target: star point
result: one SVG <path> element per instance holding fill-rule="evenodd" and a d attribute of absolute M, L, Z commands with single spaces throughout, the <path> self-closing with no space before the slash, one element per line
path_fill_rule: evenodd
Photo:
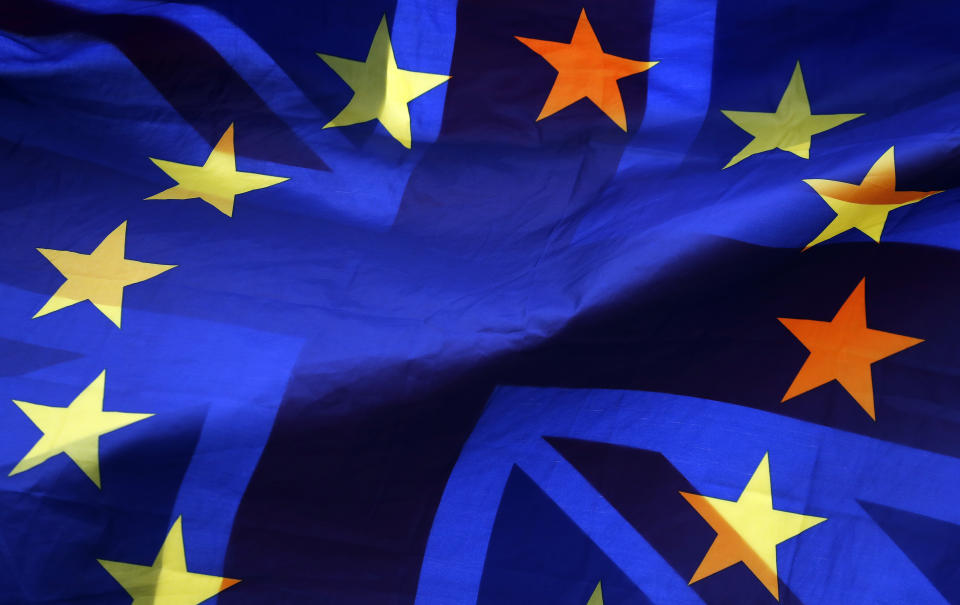
<path fill-rule="evenodd" d="M 859 185 L 823 179 L 808 179 L 804 180 L 833 210 L 837 215 L 820 234 L 804 247 L 804 251 L 851 229 L 857 229 L 878 243 L 890 212 L 898 208 L 918 202 L 943 191 L 896 191 L 894 147 L 890 147 L 872 166 Z"/>
<path fill-rule="evenodd" d="M 779 585 L 776 548 L 778 544 L 794 537 L 823 522 L 825 518 L 783 511 L 773 508 L 769 461 L 769 454 L 765 455 L 736 501 L 732 501 L 683 492 L 679 492 L 687 501 L 716 532 L 717 536 L 690 581 L 690 585 L 742 561 L 775 598 L 779 599 Z"/>
<path fill-rule="evenodd" d="M 148 158 L 178 184 L 144 199 L 149 200 L 171 199 L 182 200 L 198 198 L 208 203 L 227 216 L 232 217 L 236 195 L 272 186 L 288 180 L 287 178 L 248 172 L 237 171 L 234 147 L 234 125 L 230 124 L 213 149 L 204 164 L 199 166 L 152 158 Z"/>
<path fill-rule="evenodd" d="M 49 406 L 13 400 L 18 407 L 44 434 L 8 474 L 12 476 L 31 469 L 61 453 L 67 454 L 99 489 L 101 485 L 99 461 L 99 440 L 101 436 L 153 416 L 149 414 L 108 411 L 103 411 L 103 403 L 105 383 L 105 371 L 103 371 L 66 407 Z"/>
<path fill-rule="evenodd" d="M 784 396 L 782 403 L 836 379 L 874 421 L 876 420 L 871 367 L 874 363 L 923 342 L 921 339 L 870 329 L 866 326 L 865 289 L 865 280 L 861 280 L 831 321 L 777 318 L 810 352 Z"/>
<path fill-rule="evenodd" d="M 187 570 L 182 524 L 182 517 L 178 517 L 168 533 L 152 565 L 149 566 L 98 559 L 98 563 L 120 584 L 133 599 L 132 605 L 152 605 L 161 603 L 171 605 L 197 605 L 240 582 L 240 580 L 191 572 Z"/>
<path fill-rule="evenodd" d="M 35 319 L 81 302 L 88 300 L 119 328 L 121 323 L 123 292 L 125 287 L 151 279 L 177 266 L 141 262 L 124 258 L 127 222 L 125 221 L 113 231 L 89 254 L 78 253 L 69 251 L 38 248 L 39 252 L 67 279 L 33 317 Z"/>
<path fill-rule="evenodd" d="M 541 120 L 585 98 L 589 99 L 622 130 L 627 131 L 626 116 L 618 81 L 622 78 L 649 70 L 659 62 L 637 61 L 604 53 L 586 13 L 582 9 L 570 43 L 565 43 L 515 36 L 518 40 L 542 57 L 557 70 L 557 77 L 537 120 Z"/>
<path fill-rule="evenodd" d="M 603 595 L 601 583 L 599 580 L 586 605 L 604 605 Z"/>
<path fill-rule="evenodd" d="M 451 76 L 398 69 L 385 14 L 378 26 L 365 61 L 352 60 L 321 53 L 316 54 L 347 83 L 354 92 L 350 102 L 331 120 L 323 128 L 346 126 L 376 120 L 398 141 L 408 149 L 412 146 L 411 122 L 408 103 L 448 80 Z"/>
<path fill-rule="evenodd" d="M 866 114 L 812 114 L 799 61 L 774 113 L 745 111 L 721 110 L 724 115 L 742 129 L 752 135 L 753 139 L 725 165 L 724 170 L 753 155 L 776 149 L 787 151 L 808 160 L 812 136 L 829 130 Z"/>

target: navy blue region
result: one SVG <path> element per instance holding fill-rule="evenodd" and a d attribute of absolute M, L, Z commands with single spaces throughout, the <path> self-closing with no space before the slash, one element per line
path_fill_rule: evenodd
<path fill-rule="evenodd" d="M 684 579 L 691 578 L 716 537 L 716 533 L 686 501 L 679 492 L 698 493 L 682 474 L 659 452 L 585 440 L 554 437 L 544 438 L 634 527 Z M 692 584 L 693 589 L 708 605 L 771 605 L 778 602 L 743 564 L 738 564 Z M 801 601 L 781 581 L 780 588 L 780 603 L 800 605 Z"/>
<path fill-rule="evenodd" d="M 503 493 L 490 539 L 477 601 L 477 605 L 586 605 L 598 582 L 602 583 L 604 603 L 610 605 L 653 605 L 650 601 L 603 552 L 547 495 L 526 473 L 514 466 Z"/>
<path fill-rule="evenodd" d="M 720 109 L 773 112 L 798 60 L 801 65 L 813 114 L 866 113 L 863 117 L 812 137 L 810 158 L 843 149 L 848 153 L 860 153 L 865 143 L 890 136 L 899 144 L 935 147 L 937 153 L 925 156 L 924 161 L 912 166 L 897 166 L 897 183 L 900 190 L 945 190 L 960 185 L 960 153 L 955 145 L 939 145 L 939 134 L 950 128 L 942 123 L 923 123 L 923 115 L 892 119 L 941 100 L 956 89 L 950 83 L 960 78 L 960 66 L 949 58 L 956 31 L 951 19 L 936 18 L 956 10 L 952 0 L 932 0 L 917 6 L 895 0 L 845 0 L 841 2 L 771 2 L 764 0 L 720 0 L 718 4 L 710 110 L 685 165 L 691 169 L 722 168 L 752 137 L 721 113 Z M 746 159 L 724 172 L 732 182 L 752 171 L 791 170 L 812 164 L 780 149 Z M 918 133 L 931 133 L 925 140 L 917 140 Z M 885 150 L 878 147 L 875 160 Z"/>
<path fill-rule="evenodd" d="M 486 393 L 487 382 L 457 382 L 447 390 L 425 391 L 407 381 L 411 374 L 429 375 L 430 369 L 404 363 L 380 369 L 376 376 L 318 400 L 310 394 L 326 376 L 301 365 L 286 395 L 264 453 L 240 505 L 224 568 L 240 575 L 245 570 L 270 582 L 250 582 L 241 590 L 223 592 L 217 601 L 225 605 L 274 602 L 296 602 L 304 594 L 345 605 L 414 603 L 418 574 L 433 518 L 446 479 L 460 449 L 480 413 L 481 405 L 468 399 L 452 406 L 467 393 Z M 385 398 L 383 389 L 395 389 L 393 397 Z"/>
<path fill-rule="evenodd" d="M 180 115 L 210 144 L 214 146 L 231 122 L 242 120 L 244 126 L 236 134 L 236 149 L 247 157 L 326 171 L 326 165 L 270 108 L 267 104 L 217 51 L 203 38 L 188 28 L 171 20 L 149 15 L 113 14 L 89 11 L 48 0 L 12 0 L 5 3 L 0 15 L 0 30 L 26 36 L 47 36 L 76 34 L 100 38 L 112 44 L 131 61 Z M 259 9 L 262 15 L 262 5 L 251 4 Z"/>
<path fill-rule="evenodd" d="M 320 53 L 361 61 L 365 59 L 378 24 L 383 16 L 387 17 L 391 33 L 396 6 L 395 0 L 363 0 L 347 2 L 279 2 L 272 4 L 269 11 L 265 11 L 261 3 L 230 0 L 199 0 L 196 4 L 207 6 L 228 18 L 261 46 L 307 98 L 329 119 L 338 114 L 352 98 L 353 92 L 346 83 L 314 53 Z M 376 120 L 339 129 L 340 134 L 358 146 L 373 136 L 377 125 Z M 404 56 L 397 57 L 398 68 L 418 71 L 417 66 L 404 63 Z"/>
<path fill-rule="evenodd" d="M 861 500 L 860 505 L 903 552 L 930 581 L 949 603 L 960 603 L 960 526 L 919 514 Z"/>

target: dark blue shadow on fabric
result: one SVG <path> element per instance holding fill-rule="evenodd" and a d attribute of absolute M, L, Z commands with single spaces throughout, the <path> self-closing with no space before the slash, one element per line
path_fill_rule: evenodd
<path fill-rule="evenodd" d="M 48 0 L 15 0 L 5 3 L 0 14 L 0 30 L 27 36 L 78 34 L 96 37 L 111 43 L 131 61 L 190 125 L 211 145 L 217 142 L 230 123 L 243 118 L 244 127 L 238 134 L 239 146 L 251 158 L 322 170 L 327 170 L 325 163 L 307 146 L 234 69 L 207 41 L 187 27 L 167 19 L 148 15 L 98 13 L 64 5 Z M 263 6 L 250 4 L 261 10 Z"/>
<path fill-rule="evenodd" d="M 956 27 L 951 19 L 937 18 L 956 9 L 953 0 L 931 0 L 920 5 L 891 0 L 846 0 L 842 2 L 772 2 L 768 0 L 724 0 L 718 1 L 711 102 L 703 128 L 688 156 L 687 167 L 710 161 L 717 172 L 751 137 L 722 114 L 720 110 L 773 112 L 798 60 L 801 65 L 813 114 L 866 113 L 862 118 L 812 137 L 810 157 L 839 148 L 853 149 L 864 141 L 863 127 L 871 127 L 868 139 L 889 138 L 907 144 L 920 131 L 941 130 L 945 125 L 915 124 L 931 117 L 903 114 L 937 101 L 956 90 L 952 84 L 960 75 L 960 65 L 948 58 L 955 45 Z M 933 157 L 904 181 L 899 189 L 946 189 L 959 184 L 960 151 L 954 142 L 948 156 Z M 745 172 L 764 164 L 756 155 L 727 170 Z M 797 159 L 788 152 L 777 150 L 766 153 L 768 167 L 771 156 Z M 902 120 L 883 120 L 901 114 Z"/>
<path fill-rule="evenodd" d="M 516 466 L 512 470 L 503 493 L 490 539 L 476 605 L 586 605 L 597 584 L 601 582 L 605 605 L 652 605 L 650 601 L 596 545 L 549 497 L 529 476 Z"/>
<path fill-rule="evenodd" d="M 36 345 L 4 338 L 0 338 L 0 376 L 19 376 L 43 368 L 79 358 L 79 354 L 61 349 Z"/>
<path fill-rule="evenodd" d="M 738 242 L 717 240 L 713 246 L 704 246 L 688 259 L 677 259 L 672 270 L 647 283 L 627 299 L 577 319 L 541 345 L 503 364 L 502 384 L 646 390 L 695 396 L 738 404 L 913 447 L 960 457 L 960 417 L 949 394 L 960 387 L 960 381 L 947 362 L 958 354 L 960 326 L 952 320 L 960 306 L 960 285 L 951 277 L 960 271 L 960 256 L 955 251 L 914 245 L 865 243 L 800 250 L 769 249 Z M 830 320 L 861 279 L 866 278 L 866 311 L 868 328 L 926 339 L 916 347 L 872 364 L 872 377 L 877 406 L 877 421 L 873 421 L 835 380 L 781 404 L 782 397 L 809 353 L 778 321 L 778 317 Z"/>
<path fill-rule="evenodd" d="M 922 515 L 870 502 L 859 501 L 860 505 L 890 538 L 929 580 L 949 603 L 960 603 L 960 526 Z"/>
<path fill-rule="evenodd" d="M 259 2 L 239 2 L 235 0 L 200 0 L 194 3 L 214 10 L 232 21 L 258 44 L 322 113 L 329 120 L 347 105 L 353 93 L 336 73 L 322 62 L 314 53 L 319 52 L 350 59 L 362 60 L 367 56 L 374 33 L 382 16 L 386 15 L 390 25 L 395 12 L 396 2 L 392 0 L 353 0 L 349 2 L 318 1 L 310 2 L 289 1 L 272 3 L 267 11 Z M 339 129 L 342 135 L 358 145 L 372 136 L 376 127 L 375 121 Z M 400 69 L 416 69 L 405 64 L 402 56 L 397 58 Z"/>

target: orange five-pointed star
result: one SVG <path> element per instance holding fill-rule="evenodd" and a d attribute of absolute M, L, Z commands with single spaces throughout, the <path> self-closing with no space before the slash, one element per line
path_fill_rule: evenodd
<path fill-rule="evenodd" d="M 811 352 L 782 400 L 782 402 L 834 380 L 838 381 L 843 387 L 872 418 L 876 420 L 871 370 L 871 364 L 920 343 L 921 339 L 870 329 L 866 325 L 865 292 L 865 279 L 861 281 L 830 322 L 802 319 L 778 318 L 803 344 Z"/>
<path fill-rule="evenodd" d="M 618 83 L 619 79 L 648 70 L 657 63 L 631 60 L 604 53 L 584 10 L 582 10 L 570 43 L 566 43 L 526 38 L 517 35 L 517 39 L 547 60 L 558 72 L 556 79 L 537 121 L 547 117 L 584 98 L 589 99 L 623 130 L 627 129 L 625 112 Z"/>

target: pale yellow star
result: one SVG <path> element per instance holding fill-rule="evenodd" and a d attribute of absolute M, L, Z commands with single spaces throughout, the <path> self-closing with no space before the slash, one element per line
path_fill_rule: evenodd
<path fill-rule="evenodd" d="M 149 158 L 156 165 L 179 184 L 145 199 L 175 199 L 182 200 L 199 198 L 212 205 L 227 216 L 232 216 L 236 195 L 271 186 L 289 180 L 287 178 L 248 172 L 237 171 L 234 147 L 234 130 L 231 124 L 211 152 L 204 164 L 199 166 Z"/>
<path fill-rule="evenodd" d="M 408 106 L 409 102 L 446 81 L 451 76 L 404 70 L 397 67 L 393 49 L 388 31 L 385 15 L 379 25 L 365 61 L 358 61 L 317 53 L 354 91 L 354 95 L 346 107 L 323 128 L 352 125 L 376 119 L 397 140 L 407 148 L 411 147 L 411 123 Z"/>
<path fill-rule="evenodd" d="M 730 160 L 724 168 L 727 168 L 753 155 L 778 148 L 792 153 L 805 159 L 809 158 L 811 136 L 831 129 L 866 114 L 812 114 L 799 62 L 774 113 L 722 110 L 723 114 L 754 137 L 747 145 Z"/>
<path fill-rule="evenodd" d="M 152 565 L 148 566 L 97 559 L 111 576 L 120 584 L 133 599 L 132 605 L 198 605 L 239 582 L 239 580 L 210 575 L 200 574 L 187 571 L 182 526 L 182 518 L 178 517 L 164 541 Z"/>
<path fill-rule="evenodd" d="M 779 599 L 776 546 L 826 520 L 822 518 L 776 510 L 772 506 L 771 484 L 768 457 L 766 453 L 736 502 L 681 492 L 681 494 L 712 527 L 718 535 L 691 579 L 691 584 L 742 561 L 771 593 L 775 598 Z"/>
<path fill-rule="evenodd" d="M 106 237 L 91 254 L 85 254 L 68 251 L 37 248 L 67 280 L 32 318 L 37 318 L 83 301 L 88 300 L 117 326 L 121 327 L 123 288 L 149 279 L 177 266 L 140 262 L 124 258 L 126 230 L 126 220 Z"/>
<path fill-rule="evenodd" d="M 599 580 L 597 585 L 591 596 L 585 605 L 604 605 L 601 583 Z"/>
<path fill-rule="evenodd" d="M 918 202 L 942 191 L 896 191 L 894 147 L 890 147 L 873 165 L 859 185 L 823 179 L 807 179 L 803 181 L 811 186 L 836 213 L 836 218 L 815 238 L 803 249 L 806 249 L 851 229 L 858 229 L 878 243 L 890 212 L 900 207 Z"/>
<path fill-rule="evenodd" d="M 10 472 L 11 476 L 33 468 L 61 453 L 65 453 L 99 488 L 101 484 L 99 462 L 99 440 L 101 436 L 152 416 L 151 414 L 103 411 L 105 376 L 104 370 L 66 407 L 49 406 L 19 401 L 13 401 L 44 434 L 40 439 Z"/>

